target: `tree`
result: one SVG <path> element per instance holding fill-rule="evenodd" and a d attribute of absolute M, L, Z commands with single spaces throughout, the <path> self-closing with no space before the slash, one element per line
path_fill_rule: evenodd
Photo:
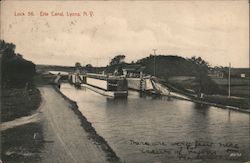
<path fill-rule="evenodd" d="M 91 64 L 87 64 L 85 67 L 85 70 L 90 73 L 90 72 L 93 73 L 94 71 L 94 69 L 92 65 Z"/>
<path fill-rule="evenodd" d="M 24 57 L 20 54 L 18 53 L 17 53 L 17 57 L 22 58 Z"/>
<path fill-rule="evenodd" d="M 92 68 L 93 66 L 90 64 L 88 64 L 84 67 L 88 68 Z"/>
<path fill-rule="evenodd" d="M 189 59 L 188 60 L 193 63 L 200 69 L 202 69 L 206 71 L 208 70 L 210 66 L 209 63 L 204 60 L 200 57 L 192 56 L 194 57 L 192 57 Z"/>
<path fill-rule="evenodd" d="M 118 55 L 116 56 L 111 60 L 110 65 L 116 65 L 124 62 L 125 56 L 126 55 Z"/>
<path fill-rule="evenodd" d="M 3 40 L 0 40 L 0 54 L 2 55 L 1 62 L 1 68 L 2 72 L 1 75 L 2 81 L 5 86 L 24 86 L 27 82 L 31 82 L 32 78 L 35 74 L 36 70 L 35 68 L 35 64 L 30 61 L 25 60 L 22 56 L 21 54 L 15 53 L 15 48 L 16 48 L 15 44 L 11 43 L 8 43 Z"/>
<path fill-rule="evenodd" d="M 7 43 L 3 40 L 0 40 L 0 45 L 1 53 L 3 54 L 2 59 L 3 57 L 3 60 L 12 58 L 16 56 L 15 51 L 16 45 L 15 45 L 12 43 Z"/>
<path fill-rule="evenodd" d="M 195 67 L 197 72 L 196 77 L 196 81 L 198 85 L 197 84 L 196 92 L 199 93 L 203 93 L 212 94 L 220 92 L 218 85 L 211 80 L 208 75 L 208 71 L 210 68 L 210 67 L 209 63 L 204 60 L 200 57 L 196 57 L 194 56 L 189 59 L 188 60 L 192 63 L 193 63 Z"/>
<path fill-rule="evenodd" d="M 76 68 L 81 68 L 81 64 L 78 62 L 76 62 L 75 65 Z"/>

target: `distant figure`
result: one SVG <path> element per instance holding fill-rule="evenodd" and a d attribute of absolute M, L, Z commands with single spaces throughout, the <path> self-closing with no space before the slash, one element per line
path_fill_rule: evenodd
<path fill-rule="evenodd" d="M 57 75 L 55 80 L 54 81 L 55 85 L 56 83 L 59 90 L 60 88 L 60 80 L 61 76 L 60 71 Z"/>

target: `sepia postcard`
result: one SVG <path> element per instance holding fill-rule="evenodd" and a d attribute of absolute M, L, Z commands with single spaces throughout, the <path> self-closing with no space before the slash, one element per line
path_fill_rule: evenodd
<path fill-rule="evenodd" d="M 7 0 L 1 0 L 0 5 L 0 35 L 1 89 L 0 93 L 1 117 L 1 163 L 102 163 L 106 162 L 151 163 L 250 163 L 250 114 L 249 37 L 249 0 L 221 0 L 213 1 L 181 0 L 157 1 L 151 0 L 125 1 L 91 1 Z"/>

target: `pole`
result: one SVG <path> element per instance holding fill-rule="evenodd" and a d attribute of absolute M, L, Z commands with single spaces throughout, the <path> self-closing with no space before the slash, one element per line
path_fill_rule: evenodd
<path fill-rule="evenodd" d="M 156 76 L 156 53 L 157 49 L 153 49 L 154 53 L 154 76 Z"/>
<path fill-rule="evenodd" d="M 229 63 L 229 68 L 228 81 L 228 97 L 232 96 L 231 95 L 231 75 L 230 77 L 231 73 L 231 63 Z"/>

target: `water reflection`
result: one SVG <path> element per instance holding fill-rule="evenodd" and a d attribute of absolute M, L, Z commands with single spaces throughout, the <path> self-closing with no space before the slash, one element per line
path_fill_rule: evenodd
<path fill-rule="evenodd" d="M 232 110 L 228 110 L 228 122 L 230 123 L 231 111 Z"/>
<path fill-rule="evenodd" d="M 193 108 L 195 109 L 195 112 L 202 114 L 205 116 L 208 114 L 209 114 L 209 109 L 211 109 L 210 106 L 203 104 L 198 103 L 194 103 L 193 107 L 194 106 Z"/>
<path fill-rule="evenodd" d="M 126 99 L 118 98 L 113 99 L 115 98 L 106 98 L 106 106 L 107 108 L 111 108 L 118 105 L 124 105 L 124 108 L 126 108 L 128 101 Z"/>
<path fill-rule="evenodd" d="M 194 109 L 206 110 L 206 112 L 209 108 L 209 105 L 197 103 L 194 103 Z"/>

